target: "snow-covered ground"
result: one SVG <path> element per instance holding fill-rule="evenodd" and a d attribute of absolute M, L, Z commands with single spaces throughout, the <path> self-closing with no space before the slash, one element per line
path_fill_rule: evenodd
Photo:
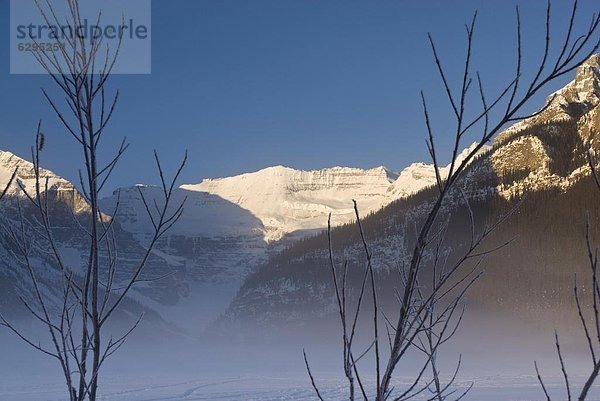
<path fill-rule="evenodd" d="M 200 378 L 187 380 L 165 379 L 158 377 L 150 377 L 143 379 L 105 378 L 100 401 L 123 401 L 212 400 L 249 401 L 307 401 L 317 400 L 306 377 L 287 378 L 283 377 L 256 377 L 237 377 L 205 379 Z M 533 376 L 510 377 L 502 376 L 489 376 L 475 379 L 475 385 L 465 400 L 469 401 L 532 401 L 544 399 L 542 391 Z M 46 382 L 35 377 L 25 378 L 19 381 L 9 380 L 5 377 L 0 377 L 0 401 L 64 401 L 64 388 L 59 381 Z M 323 397 L 327 400 L 341 400 L 346 399 L 344 388 L 335 380 L 319 380 Z M 557 377 L 548 383 L 549 390 L 556 394 L 557 399 L 567 398 L 560 381 Z M 596 385 L 587 401 L 600 401 L 600 385 Z M 464 389 L 469 383 L 463 380 L 458 387 Z M 420 399 L 428 399 L 424 394 Z"/>

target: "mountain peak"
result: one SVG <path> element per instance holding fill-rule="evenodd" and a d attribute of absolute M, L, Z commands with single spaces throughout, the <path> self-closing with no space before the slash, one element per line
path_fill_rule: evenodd
<path fill-rule="evenodd" d="M 263 172 L 274 172 L 278 173 L 285 172 L 290 172 L 294 171 L 294 169 L 286 166 L 284 165 L 277 165 L 269 167 L 259 170 L 258 173 Z"/>
<path fill-rule="evenodd" d="M 399 173 L 392 170 L 384 166 L 380 166 L 375 169 L 375 170 L 379 171 L 383 174 L 385 174 L 390 182 L 391 183 L 397 180 L 399 176 Z"/>
<path fill-rule="evenodd" d="M 24 161 L 23 159 L 19 158 L 11 152 L 7 151 L 0 150 L 0 162 L 3 166 L 7 166 L 13 165 L 15 168 L 19 163 Z"/>
<path fill-rule="evenodd" d="M 4 189 L 8 183 L 13 173 L 17 170 L 16 180 L 12 184 L 8 192 L 9 195 L 15 195 L 24 196 L 22 192 L 21 187 L 25 188 L 30 193 L 35 192 L 35 174 L 34 167 L 32 163 L 10 152 L 0 150 L 0 188 Z M 47 179 L 48 185 L 48 189 L 54 191 L 59 191 L 76 192 L 74 185 L 48 169 L 40 168 L 40 178 L 44 183 Z"/>
<path fill-rule="evenodd" d="M 567 119 L 572 118 L 594 107 L 600 103 L 600 54 L 594 54 L 578 67 L 574 80 L 550 96 L 547 101 L 553 100 L 549 109 L 543 114 L 552 117 L 548 119 Z"/>
<path fill-rule="evenodd" d="M 596 76 L 597 78 L 598 76 L 598 69 L 600 69 L 600 54 L 595 54 L 591 56 L 582 64 L 582 65 L 578 67 L 577 72 L 577 76 L 588 73 L 590 69 L 591 70 L 595 70 Z"/>
<path fill-rule="evenodd" d="M 31 164 L 29 163 L 10 152 L 0 150 L 0 188 L 3 189 L 5 188 L 13 174 L 16 169 L 22 166 L 27 166 Z M 13 183 L 13 191 L 9 191 L 13 193 L 16 187 Z"/>
<path fill-rule="evenodd" d="M 594 54 L 580 66 L 578 67 L 575 79 L 572 83 L 573 88 L 578 92 L 580 101 L 590 101 L 597 103 L 600 99 L 600 54 Z"/>

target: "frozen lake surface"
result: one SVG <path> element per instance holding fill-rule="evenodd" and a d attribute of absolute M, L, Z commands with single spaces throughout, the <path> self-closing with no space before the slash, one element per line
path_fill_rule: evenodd
<path fill-rule="evenodd" d="M 234 377 L 218 379 L 178 380 L 167 380 L 156 377 L 149 377 L 144 379 L 129 380 L 113 378 L 104 380 L 102 395 L 99 400 L 108 401 L 158 401 L 219 400 L 242 401 L 307 401 L 317 400 L 312 391 L 307 378 L 263 377 Z M 464 400 L 477 401 L 540 401 L 545 398 L 534 376 L 513 378 L 490 376 L 476 379 L 474 388 Z M 2 377 L 0 381 L 0 401 L 64 401 L 64 388 L 61 382 L 44 380 L 33 377 L 18 382 Z M 335 380 L 319 380 L 324 399 L 337 401 L 346 399 L 344 388 Z M 557 399 L 567 399 L 560 382 L 555 378 L 549 385 L 550 390 L 557 395 Z M 595 386 L 588 401 L 600 401 L 600 386 Z M 465 381 L 458 384 L 464 389 L 470 383 Z M 429 398 L 423 395 L 422 399 Z"/>

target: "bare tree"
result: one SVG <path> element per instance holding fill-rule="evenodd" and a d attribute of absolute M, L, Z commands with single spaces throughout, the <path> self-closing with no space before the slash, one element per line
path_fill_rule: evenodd
<path fill-rule="evenodd" d="M 538 112 L 528 115 L 519 115 L 530 99 L 554 80 L 572 71 L 588 59 L 600 46 L 598 31 L 600 16 L 594 13 L 588 28 L 580 35 L 575 33 L 578 2 L 574 1 L 565 36 L 559 41 L 557 52 L 553 51 L 554 44 L 551 35 L 551 4 L 549 0 L 546 11 L 544 51 L 531 80 L 524 79 L 520 12 L 516 7 L 516 70 L 510 82 L 490 101 L 486 95 L 480 72 L 473 72 L 472 61 L 473 45 L 477 13 L 466 27 L 466 52 L 458 95 L 453 91 L 432 36 L 428 36 L 434 59 L 455 123 L 450 166 L 447 171 L 442 171 L 434 139 L 434 131 L 425 95 L 421 94 L 425 123 L 427 130 L 427 145 L 435 170 L 438 193 L 420 227 L 410 261 L 406 267 L 399 268 L 400 278 L 397 291 L 398 305 L 397 316 L 392 321 L 379 309 L 376 279 L 371 261 L 372 256 L 367 246 L 357 210 L 356 215 L 367 261 L 356 308 L 348 312 L 346 304 L 346 288 L 347 266 L 340 273 L 330 257 L 338 308 L 342 324 L 344 351 L 344 372 L 348 381 L 350 401 L 355 400 L 357 382 L 363 400 L 407 400 L 428 392 L 431 400 L 458 400 L 465 395 L 452 388 L 456 373 L 443 385 L 436 363 L 436 357 L 441 346 L 454 335 L 462 317 L 459 307 L 468 289 L 477 279 L 477 269 L 486 254 L 495 250 L 481 250 L 483 242 L 509 214 L 481 232 L 476 233 L 472 213 L 469 208 L 471 231 L 470 243 L 454 264 L 447 265 L 438 258 L 448 218 L 444 216 L 448 201 L 457 197 L 465 170 L 486 144 L 508 124 L 539 115 L 551 105 L 553 98 Z M 364 352 L 355 353 L 354 346 L 356 324 L 366 292 L 371 291 L 373 307 L 369 316 L 372 320 L 373 342 Z M 422 351 L 426 357 L 412 384 L 403 389 L 396 389 L 392 383 L 397 368 L 410 351 L 416 349 Z M 367 353 L 374 354 L 375 366 L 368 371 L 377 378 L 374 391 L 367 391 L 356 363 Z M 382 314 L 389 334 L 389 350 L 384 354 L 381 346 L 380 321 Z M 467 137 L 478 136 L 478 144 L 463 158 L 458 157 Z M 420 280 L 423 272 L 429 272 L 433 278 L 430 288 L 424 293 Z M 472 113 L 471 98 L 474 86 L 481 105 L 480 111 Z M 306 367 L 319 399 L 323 399 L 305 356 Z M 465 271 L 467 262 L 474 262 L 475 266 Z M 435 254 L 433 261 L 426 258 L 429 253 Z"/>
<path fill-rule="evenodd" d="M 121 347 L 138 324 L 140 319 L 127 331 L 116 338 L 107 336 L 107 325 L 138 282 L 157 242 L 182 215 L 184 204 L 174 204 L 173 197 L 175 185 L 186 162 L 187 154 L 171 179 L 167 178 L 156 153 L 155 158 L 162 189 L 161 198 L 149 203 L 140 187 L 139 194 L 153 228 L 152 233 L 141 258 L 127 272 L 119 270 L 118 243 L 115 231 L 115 218 L 109 217 L 118 215 L 119 199 L 114 209 L 105 214 L 99 206 L 100 194 L 128 146 L 125 139 L 107 164 L 100 164 L 99 154 L 106 129 L 111 120 L 119 98 L 118 89 L 110 98 L 107 94 L 107 84 L 119 55 L 122 39 L 122 30 L 117 45 L 113 50 L 101 37 L 80 35 L 66 36 L 55 35 L 59 51 L 49 52 L 42 46 L 34 46 L 33 55 L 48 74 L 64 97 L 64 105 L 56 101 L 44 89 L 42 93 L 64 128 L 80 146 L 85 163 L 79 173 L 81 193 L 87 204 L 86 218 L 75 217 L 87 245 L 87 262 L 82 266 L 68 266 L 55 239 L 51 213 L 52 196 L 47 177 L 43 177 L 40 156 L 45 140 L 39 123 L 32 155 L 36 189 L 28 189 L 18 181 L 20 188 L 35 211 L 36 217 L 25 216 L 21 202 L 16 200 L 20 223 L 6 230 L 18 250 L 20 261 L 27 271 L 33 290 L 33 300 L 21 299 L 28 312 L 47 329 L 49 337 L 48 347 L 30 338 L 12 323 L 0 316 L 0 323 L 32 347 L 58 361 L 65 378 L 70 401 L 96 400 L 98 396 L 99 375 L 104 362 Z M 56 308 L 40 283 L 40 272 L 50 266 L 39 266 L 33 259 L 36 253 L 49 254 L 53 264 L 58 267 L 62 286 L 59 304 Z M 65 26 L 65 21 L 57 15 L 56 8 L 47 0 L 43 5 L 36 0 L 38 9 L 48 26 Z M 68 26 L 74 27 L 84 26 L 79 0 L 66 0 Z M 97 26 L 101 18 L 98 14 Z"/>
<path fill-rule="evenodd" d="M 598 247 L 593 245 L 590 230 L 590 220 L 589 213 L 586 213 L 585 224 L 585 233 L 586 247 L 591 277 L 590 287 L 591 291 L 591 317 L 586 311 L 585 304 L 582 298 L 582 293 L 579 283 L 577 274 L 575 274 L 573 288 L 577 311 L 581 326 L 585 334 L 585 338 L 592 364 L 591 370 L 577 397 L 577 401 L 585 401 L 593 385 L 600 375 L 600 359 L 597 353 L 600 352 L 600 281 L 598 267 Z M 574 394 L 573 385 L 570 380 L 561 348 L 558 332 L 555 330 L 555 345 L 562 375 L 564 380 L 567 399 L 571 401 Z M 587 159 L 596 187 L 600 190 L 600 176 L 597 169 L 598 161 L 591 147 L 591 139 L 587 146 Z M 537 362 L 534 365 L 539 383 L 548 401 L 552 399 L 542 378 Z"/>

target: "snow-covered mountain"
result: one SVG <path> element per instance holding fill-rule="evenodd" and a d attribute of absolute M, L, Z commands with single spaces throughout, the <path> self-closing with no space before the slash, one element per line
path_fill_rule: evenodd
<path fill-rule="evenodd" d="M 35 308 L 39 306 L 32 288 L 32 283 L 20 252 L 11 231 L 26 242 L 29 248 L 29 257 L 36 270 L 35 275 L 41 290 L 47 299 L 47 304 L 51 310 L 60 306 L 63 282 L 61 271 L 40 223 L 39 211 L 27 198 L 23 189 L 31 196 L 35 197 L 35 178 L 33 164 L 9 152 L 0 151 L 0 188 L 4 189 L 15 171 L 16 175 L 4 198 L 0 203 L 0 289 L 0 312 L 9 317 L 18 319 L 28 315 L 20 298 L 24 299 Z M 72 183 L 47 169 L 40 169 L 40 190 L 46 197 L 53 231 L 52 235 L 60 251 L 62 263 L 71 268 L 75 277 L 81 275 L 89 254 L 84 226 L 89 223 L 90 216 L 88 204 Z M 145 312 L 150 321 L 160 321 L 159 316 L 150 308 L 139 302 L 146 298 L 167 298 L 168 291 L 154 292 L 139 287 L 138 292 L 125 300 L 123 307 L 125 315 L 133 316 Z M 118 240 L 122 246 L 124 253 L 119 259 L 121 271 L 126 274 L 135 264 L 135 260 L 143 255 L 144 248 L 131 235 L 117 228 Z M 154 267 L 162 264 L 157 256 L 153 256 L 149 262 Z M 26 222 L 22 233 L 19 208 Z"/>
<path fill-rule="evenodd" d="M 343 167 L 336 167 L 315 171 L 304 171 L 278 166 L 238 176 L 218 179 L 207 179 L 196 185 L 184 185 L 175 192 L 174 204 L 187 198 L 183 216 L 159 244 L 146 271 L 149 277 L 167 277 L 162 280 L 149 282 L 137 290 L 133 297 L 148 307 L 160 312 L 168 320 L 192 330 L 203 327 L 225 309 L 244 281 L 259 265 L 297 239 L 312 235 L 325 228 L 330 212 L 334 226 L 347 223 L 355 219 L 352 200 L 356 200 L 363 214 L 374 212 L 398 199 L 406 197 L 435 183 L 433 166 L 420 163 L 409 166 L 398 175 L 383 167 L 367 170 Z M 135 255 L 142 251 L 153 229 L 141 201 L 140 190 L 150 202 L 160 198 L 159 189 L 151 186 L 137 185 L 120 189 L 100 202 L 103 213 L 116 219 L 124 263 L 131 264 Z M 5 185 L 16 168 L 17 180 L 11 185 L 6 202 L 23 196 L 20 186 L 31 192 L 35 190 L 35 180 L 31 163 L 8 152 L 0 152 L 0 186 Z M 48 189 L 65 208 L 79 214 L 87 211 L 87 204 L 73 184 L 48 170 L 41 170 L 42 181 L 48 180 Z M 85 243 L 71 214 L 64 212 L 59 219 L 65 230 L 64 246 L 74 265 L 81 263 L 85 255 Z M 118 198 L 119 204 L 118 213 L 113 216 Z M 197 310 L 190 318 L 188 310 Z"/>
<path fill-rule="evenodd" d="M 333 224 L 340 225 L 351 221 L 354 216 L 352 199 L 356 199 L 363 213 L 374 212 L 398 198 L 430 185 L 431 181 L 415 176 L 407 180 L 402 192 L 394 192 L 397 175 L 382 167 L 369 170 L 337 167 L 316 171 L 304 171 L 278 166 L 256 172 L 228 178 L 203 180 L 199 185 L 184 185 L 176 191 L 174 205 L 187 198 L 186 206 L 182 217 L 158 245 L 157 253 L 166 262 L 161 272 L 177 272 L 173 277 L 179 299 L 174 303 L 166 305 L 154 302 L 153 307 L 177 323 L 188 328 L 203 327 L 226 309 L 244 281 L 256 268 L 297 239 L 312 235 L 326 227 L 329 213 L 333 216 Z M 119 198 L 119 209 L 116 218 L 122 228 L 144 243 L 152 233 L 152 227 L 143 207 L 139 191 L 151 202 L 160 198 L 159 188 L 140 185 L 134 187 L 120 189 L 100 203 L 104 211 L 110 215 Z M 190 316 L 189 309 L 197 312 Z"/>
<path fill-rule="evenodd" d="M 144 281 L 132 291 L 130 306 L 135 301 L 149 310 L 160 313 L 164 319 L 182 327 L 192 330 L 204 325 L 225 308 L 252 267 L 265 259 L 266 251 L 261 222 L 245 210 L 219 197 L 206 193 L 177 190 L 174 203 L 187 198 L 185 211 L 179 223 L 159 245 L 149 260 L 142 277 Z M 0 294 L 0 310 L 11 311 L 20 310 L 19 294 L 28 294 L 31 283 L 23 267 L 8 230 L 11 226 L 18 227 L 17 199 L 26 218 L 36 221 L 37 211 L 30 203 L 22 189 L 35 196 L 35 177 L 32 163 L 9 152 L 0 152 L 0 188 L 4 189 L 16 170 L 16 176 L 0 206 L 0 258 L 5 261 L 0 267 L 0 277 L 7 290 Z M 46 180 L 50 203 L 51 219 L 62 256 L 75 273 L 80 273 L 86 262 L 88 247 L 87 236 L 83 228 L 89 223 L 89 206 L 72 183 L 49 170 L 43 168 L 40 172 L 41 190 L 46 191 Z M 137 186 L 116 191 L 114 195 L 100 201 L 103 214 L 116 218 L 115 229 L 118 244 L 119 272 L 125 276 L 141 259 L 150 235 L 151 223 L 145 212 L 139 193 L 143 192 L 148 199 L 159 198 L 156 186 Z M 42 284 L 50 295 L 60 287 L 58 269 L 51 255 L 41 251 L 34 259 L 38 265 Z M 32 237 L 40 248 L 49 246 L 42 237 L 36 239 L 36 230 L 31 230 Z M 120 195 L 118 213 L 113 217 L 118 191 Z M 58 299 L 60 293 L 50 296 Z M 198 312 L 189 315 L 190 309 Z"/>
<path fill-rule="evenodd" d="M 133 298 L 147 307 L 159 312 L 164 318 L 190 330 L 204 327 L 226 309 L 244 281 L 260 265 L 298 239 L 313 235 L 324 229 L 331 212 L 333 225 L 341 225 L 354 220 L 353 200 L 357 201 L 363 215 L 377 211 L 396 200 L 405 198 L 435 183 L 434 166 L 417 162 L 397 174 L 384 167 L 367 170 L 344 167 L 336 167 L 315 171 L 305 171 L 279 166 L 233 177 L 203 180 L 198 185 L 184 185 L 175 192 L 174 205 L 187 198 L 183 216 L 158 245 L 146 270 L 148 277 L 166 277 L 158 281 L 151 281 L 136 289 Z M 113 195 L 100 201 L 103 214 L 116 218 L 124 266 L 133 264 L 136 254 L 141 254 L 153 229 L 141 201 L 140 190 L 150 202 L 160 198 L 159 189 L 151 186 L 137 185 L 115 191 Z M 42 181 L 48 180 L 48 190 L 63 207 L 60 215 L 53 220 L 60 221 L 64 234 L 63 247 L 75 267 L 85 259 L 85 242 L 70 210 L 80 214 L 88 211 L 87 204 L 73 184 L 48 170 L 41 170 Z M 16 168 L 18 177 L 8 192 L 7 205 L 14 204 L 11 199 L 24 197 L 21 186 L 31 193 L 36 189 L 32 163 L 7 152 L 0 152 L 0 187 L 5 185 Z M 25 279 L 14 276 L 15 280 L 25 286 Z M 119 204 L 118 213 L 113 216 L 118 198 Z"/>
<path fill-rule="evenodd" d="M 407 197 L 425 188 L 435 184 L 435 173 L 433 165 L 422 163 L 414 163 L 397 174 L 383 166 L 367 170 L 344 167 L 336 167 L 313 171 L 303 171 L 281 166 L 267 168 L 254 173 L 219 179 L 207 179 L 196 185 L 182 185 L 182 189 L 205 192 L 219 196 L 247 210 L 259 219 L 263 223 L 265 240 L 270 243 L 280 240 L 287 235 L 296 233 L 296 238 L 321 230 L 326 226 L 328 215 L 332 215 L 332 224 L 336 226 L 351 222 L 355 219 L 352 200 L 356 200 L 361 212 L 366 215 L 376 211 L 396 200 Z M 473 149 L 474 144 L 461 153 L 461 158 Z M 439 173 L 443 176 L 447 175 L 448 167 L 443 167 Z"/>
<path fill-rule="evenodd" d="M 400 199 L 408 197 L 428 187 L 436 185 L 436 177 L 434 165 L 420 162 L 412 164 L 403 170 L 392 184 L 388 191 L 392 199 Z M 477 143 L 473 143 L 472 145 L 464 149 L 457 157 L 457 163 L 461 163 L 472 150 L 476 147 Z M 439 173 L 443 180 L 448 174 L 450 169 L 450 165 L 445 167 L 441 167 Z M 479 152 L 479 154 L 484 154 L 492 148 L 485 144 Z"/>
<path fill-rule="evenodd" d="M 588 143 L 595 152 L 600 151 L 600 142 L 596 136 L 600 128 L 600 55 L 593 56 L 578 68 L 574 80 L 547 98 L 550 105 L 541 113 L 532 118 L 519 122 L 498 136 L 493 145 L 494 150 L 491 156 L 491 164 L 496 174 L 501 177 L 509 176 L 511 183 L 502 188 L 500 192 L 509 197 L 528 189 L 541 189 L 551 186 L 566 189 L 590 173 L 584 151 Z"/>
<path fill-rule="evenodd" d="M 156 298 L 149 300 L 153 308 L 161 312 L 166 319 L 185 329 L 196 332 L 224 310 L 254 266 L 266 260 L 268 248 L 263 238 L 263 227 L 261 221 L 247 211 L 224 199 L 208 193 L 178 189 L 174 193 L 173 205 L 178 205 L 186 198 L 185 207 L 182 217 L 156 246 L 155 253 L 163 261 L 154 275 L 170 275 L 170 283 L 157 282 L 150 285 L 154 287 L 168 286 L 175 297 L 171 302 L 164 302 Z M 109 213 L 114 210 L 118 198 L 119 208 L 115 217 L 120 227 L 131 234 L 142 244 L 146 244 L 153 231 L 140 196 L 140 190 L 149 202 L 160 201 L 163 192 L 159 187 L 139 186 L 119 189 L 111 196 L 101 201 L 101 207 Z"/>
<path fill-rule="evenodd" d="M 514 223 L 507 224 L 504 241 L 516 235 L 521 239 L 512 253 L 487 261 L 497 268 L 488 273 L 474 292 L 477 304 L 511 312 L 510 308 L 520 308 L 530 318 L 537 318 L 536 313 L 572 304 L 572 273 L 585 271 L 584 248 L 582 235 L 585 211 L 591 209 L 596 232 L 600 226 L 597 204 L 597 189 L 591 184 L 585 151 L 588 142 L 596 153 L 600 155 L 600 142 L 594 134 L 600 132 L 600 55 L 595 55 L 578 68 L 574 80 L 548 98 L 552 103 L 539 114 L 506 129 L 469 167 L 459 183 L 464 193 L 470 196 L 476 217 L 484 223 L 493 221 L 526 193 L 528 202 L 518 212 Z M 256 322 L 268 326 L 268 322 L 306 322 L 308 318 L 328 319 L 335 310 L 328 263 L 328 241 L 324 234 L 294 245 L 269 261 L 248 278 L 223 319 L 227 322 Z M 390 197 L 402 200 L 390 204 L 366 219 L 364 223 L 374 264 L 382 276 L 382 287 L 397 282 L 395 275 L 397 267 L 409 262 L 415 234 L 415 222 L 424 216 L 435 191 L 425 190 L 415 196 L 410 195 L 435 183 L 435 176 L 431 166 L 417 162 L 401 172 L 387 193 Z M 333 232 L 337 255 L 361 272 L 364 255 L 356 227 L 348 226 Z M 468 242 L 468 216 L 463 216 L 466 220 L 454 222 L 449 229 L 448 239 L 456 249 L 462 246 L 461 238 Z M 444 208 L 460 216 L 464 211 L 460 194 L 455 194 Z M 393 288 L 388 288 L 389 305 L 395 305 Z"/>
<path fill-rule="evenodd" d="M 188 199 L 183 217 L 159 244 L 146 270 L 149 277 L 166 277 L 161 280 L 150 280 L 135 291 L 135 299 L 146 307 L 158 311 L 167 319 L 196 331 L 203 327 L 223 311 L 245 282 L 230 311 L 234 315 L 250 308 L 258 313 L 267 294 L 276 295 L 280 301 L 292 292 L 302 293 L 302 286 L 310 284 L 311 292 L 323 287 L 323 283 L 295 283 L 278 270 L 265 279 L 263 265 L 273 267 L 273 260 L 304 258 L 297 248 L 292 249 L 293 256 L 285 249 L 299 239 L 311 237 L 325 228 L 330 213 L 334 225 L 339 226 L 354 220 L 352 200 L 356 200 L 363 215 L 375 214 L 373 218 L 386 221 L 385 233 L 396 233 L 385 238 L 379 231 L 370 234 L 382 241 L 375 248 L 386 255 L 386 260 L 396 262 L 405 256 L 404 247 L 392 246 L 401 242 L 413 223 L 407 220 L 402 224 L 396 214 L 401 213 L 403 219 L 418 216 L 424 204 L 417 204 L 414 195 L 435 184 L 435 173 L 432 165 L 415 162 L 397 174 L 384 167 L 365 169 L 336 167 L 313 171 L 305 171 L 279 166 L 233 177 L 205 179 L 194 185 L 182 185 L 176 192 L 176 200 Z M 600 126 L 600 56 L 594 56 L 578 69 L 575 80 L 552 96 L 553 104 L 538 116 L 515 125 L 499 135 L 492 147 L 486 147 L 465 176 L 478 184 L 466 189 L 472 194 L 480 194 L 479 201 L 497 195 L 509 200 L 525 191 L 555 188 L 566 191 L 589 173 L 581 154 L 585 142 L 592 139 L 592 148 L 599 150 L 600 144 L 592 135 Z M 156 187 L 140 185 L 119 190 L 101 202 L 102 211 L 116 219 L 123 263 L 126 269 L 143 250 L 152 228 L 139 197 L 140 190 L 150 202 L 159 197 Z M 87 205 L 73 184 L 44 169 L 41 176 L 48 177 L 49 189 L 66 209 L 85 214 Z M 7 182 L 17 166 L 19 184 L 31 191 L 33 187 L 32 164 L 8 152 L 0 152 L 0 187 Z M 84 257 L 81 233 L 73 220 L 73 214 L 64 212 L 57 221 L 63 222 L 61 239 L 74 265 Z M 23 195 L 15 182 L 2 209 L 4 219 L 14 218 L 10 200 Z M 16 266 L 3 265 L 0 269 L 22 285 L 23 279 L 15 276 Z M 117 198 L 121 198 L 119 212 L 113 216 Z M 449 171 L 446 166 L 439 171 L 442 177 Z M 473 145 L 462 152 L 463 157 Z M 10 246 L 5 242 L 2 252 Z"/>
<path fill-rule="evenodd" d="M 274 242 L 293 232 L 321 229 L 326 225 L 327 217 L 331 212 L 333 224 L 338 225 L 349 221 L 353 218 L 352 199 L 356 200 L 366 212 L 377 210 L 394 200 L 388 190 L 397 176 L 384 167 L 380 167 L 369 170 L 341 167 L 336 167 L 315 171 L 303 171 L 281 166 L 277 166 L 264 169 L 254 173 L 219 179 L 207 179 L 196 185 L 183 185 L 183 189 L 213 194 L 229 201 L 248 211 L 261 220 L 264 226 L 264 237 L 267 242 Z"/>

